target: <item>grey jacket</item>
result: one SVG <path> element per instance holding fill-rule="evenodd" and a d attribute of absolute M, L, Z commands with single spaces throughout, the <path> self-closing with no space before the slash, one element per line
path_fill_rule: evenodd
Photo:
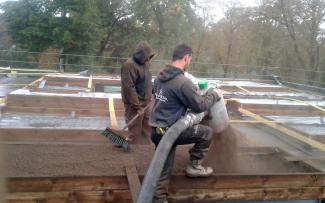
<path fill-rule="evenodd" d="M 218 94 L 212 91 L 211 91 L 204 96 L 200 96 L 197 92 L 197 88 L 190 79 L 186 78 L 183 71 L 178 68 L 174 67 L 168 64 L 158 75 L 154 83 L 154 103 L 151 115 L 150 114 L 149 124 L 154 127 L 169 127 L 172 125 L 186 113 L 187 109 L 191 109 L 195 113 L 200 113 L 208 110 L 219 98 Z"/>

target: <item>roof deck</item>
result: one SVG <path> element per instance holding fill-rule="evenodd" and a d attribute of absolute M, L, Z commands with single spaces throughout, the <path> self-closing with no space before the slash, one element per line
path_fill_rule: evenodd
<path fill-rule="evenodd" d="M 0 136 L 6 149 L 7 184 L 8 188 L 7 198 L 8 202 L 65 202 L 69 201 L 82 202 L 132 202 L 132 192 L 137 191 L 137 187 L 131 187 L 134 183 L 142 179 L 154 153 L 154 148 L 148 138 L 139 137 L 129 153 L 115 147 L 99 133 L 114 122 L 120 127 L 124 126 L 124 108 L 120 95 L 120 79 L 114 76 L 92 76 L 88 77 L 69 74 L 54 74 L 41 77 L 23 88 L 16 87 L 7 92 L 5 105 L 1 109 Z M 188 160 L 188 150 L 190 146 L 178 146 L 172 177 L 170 202 L 190 202 L 276 200 L 321 199 L 325 198 L 325 151 L 324 96 L 311 92 L 290 88 L 273 83 L 267 83 L 259 81 L 237 81 L 210 79 L 208 82 L 216 84 L 223 90 L 231 125 L 224 133 L 214 135 L 214 141 L 205 162 L 213 166 L 215 171 L 212 177 L 204 179 L 189 179 L 184 176 L 184 169 Z"/>

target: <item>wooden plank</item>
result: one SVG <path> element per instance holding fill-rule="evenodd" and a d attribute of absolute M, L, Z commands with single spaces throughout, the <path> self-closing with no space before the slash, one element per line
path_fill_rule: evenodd
<path fill-rule="evenodd" d="M 30 69 L 14 68 L 4 67 L 0 67 L 0 70 L 11 71 L 19 71 L 34 72 L 49 72 L 56 73 L 59 71 L 48 69 Z"/>
<path fill-rule="evenodd" d="M 4 203 L 5 197 L 4 199 L 6 189 L 5 188 L 5 179 L 7 172 L 5 166 L 5 149 L 4 145 L 0 143 L 0 203 Z M 1 119 L 1 108 L 0 110 L 0 121 Z M 1 142 L 1 137 L 0 140 Z"/>
<path fill-rule="evenodd" d="M 48 142 L 55 141 L 59 142 L 60 141 L 98 141 L 98 142 L 107 140 L 100 134 L 102 130 L 69 129 L 55 129 L 27 128 L 23 129 L 15 128 L 2 128 L 0 131 L 0 137 L 1 141 L 44 141 Z"/>
<path fill-rule="evenodd" d="M 37 87 L 33 87 L 29 88 L 31 92 L 44 92 L 49 93 L 64 94 L 76 94 L 80 92 L 80 90 L 66 89 L 52 89 L 48 88 L 49 86 L 48 85 L 47 87 L 40 89 Z"/>
<path fill-rule="evenodd" d="M 172 190 L 170 193 L 170 202 L 198 202 L 231 201 L 248 201 L 271 200 L 293 200 L 316 199 L 323 199 L 325 196 L 323 187 L 307 187 L 299 188 L 296 187 L 292 188 L 258 188 L 226 189 L 210 190 L 212 189 L 198 190 L 193 189 L 191 190 L 187 189 L 185 190 L 181 189 L 177 190 Z"/>
<path fill-rule="evenodd" d="M 223 201 L 235 201 L 272 200 L 286 200 L 309 199 L 321 199 L 325 198 L 324 189 L 324 174 L 320 175 L 309 175 L 304 174 L 300 175 L 223 175 L 215 176 L 205 179 L 190 179 L 183 176 L 173 176 L 170 191 L 170 202 Z M 8 191 L 7 200 L 10 202 L 24 202 L 32 201 L 61 202 L 71 201 L 86 202 L 90 201 L 99 202 L 131 202 L 131 196 L 127 182 L 126 177 L 116 177 L 115 181 L 112 177 L 87 177 L 83 178 L 14 178 L 8 179 Z"/>
<path fill-rule="evenodd" d="M 21 95 L 8 95 L 8 100 L 6 108 L 5 106 L 4 112 L 12 112 L 35 113 L 45 113 L 62 115 L 69 115 L 73 110 L 76 115 L 95 116 L 105 116 L 109 115 L 107 107 L 108 99 L 104 98 L 87 98 L 75 97 L 53 96 L 43 96 L 35 95 L 31 96 Z M 121 99 L 114 99 L 114 108 L 117 116 L 124 116 L 124 106 Z"/>
<path fill-rule="evenodd" d="M 7 189 L 9 193 L 15 193 L 38 192 L 48 192 L 71 191 L 79 191 L 90 190 L 94 191 L 99 190 L 128 190 L 128 185 L 126 177 L 122 176 L 117 176 L 113 177 L 82 177 L 68 178 L 70 177 L 62 178 L 7 178 Z"/>
<path fill-rule="evenodd" d="M 9 106 L 5 106 L 3 109 L 3 113 L 12 113 L 16 112 L 21 113 L 28 113 L 41 114 L 62 115 L 66 116 L 71 115 L 71 112 L 75 112 L 76 117 L 81 116 L 85 116 L 90 117 L 94 116 L 94 117 L 98 116 L 105 117 L 110 114 L 109 113 L 108 109 L 87 109 L 67 108 L 56 108 L 36 107 L 29 107 Z M 124 115 L 124 107 L 123 109 L 115 111 L 117 117 L 123 117 Z"/>
<path fill-rule="evenodd" d="M 191 189 L 182 190 L 184 189 L 172 190 L 170 191 L 169 202 L 173 203 L 188 202 L 203 202 L 226 201 L 244 201 L 279 200 L 294 200 L 321 199 L 325 198 L 324 192 L 324 188 L 320 187 L 305 187 L 301 188 L 256 188 L 228 189 L 208 190 L 210 189 L 202 190 Z M 14 201 L 25 202 L 37 201 L 52 202 L 78 202 L 82 203 L 87 202 L 96 202 L 105 203 L 117 202 L 121 203 L 128 202 L 128 203 L 132 201 L 130 197 L 129 191 L 125 190 L 117 191 L 119 190 L 107 190 L 103 191 L 79 191 L 49 192 L 27 193 L 9 193 L 6 198 L 10 203 Z"/>
<path fill-rule="evenodd" d="M 31 86 L 32 86 L 37 83 L 43 80 L 44 78 L 45 77 L 40 77 L 40 78 L 32 82 L 23 88 L 25 89 Z"/>
<path fill-rule="evenodd" d="M 103 109 L 107 109 L 108 102 L 108 98 L 85 97 L 79 97 L 76 95 L 53 95 L 49 96 L 45 95 L 19 95 L 9 94 L 7 97 L 7 106 L 30 107 L 35 107 L 58 108 L 75 108 L 88 109 L 92 108 Z M 124 108 L 123 104 L 122 99 L 115 98 L 113 102 L 117 104 L 116 109 Z"/>
<path fill-rule="evenodd" d="M 47 84 L 49 86 L 56 86 L 63 87 L 65 86 L 74 87 L 87 88 L 87 81 L 82 81 L 78 82 L 76 81 L 72 82 L 68 81 L 64 82 L 65 81 L 48 81 Z"/>
<path fill-rule="evenodd" d="M 119 86 L 121 85 L 121 81 L 119 80 L 114 79 L 110 80 L 108 79 L 106 80 L 97 78 L 93 78 L 93 82 L 95 87 L 95 84 L 108 85 L 108 86 L 110 85 L 115 86 Z"/>
<path fill-rule="evenodd" d="M 250 93 L 250 91 L 238 85 L 236 85 L 237 88 L 247 93 Z"/>
<path fill-rule="evenodd" d="M 23 86 L 29 85 L 27 84 L 20 84 L 14 83 L 10 83 L 8 84 L 0 84 L 0 86 L 10 87 Z"/>
<path fill-rule="evenodd" d="M 319 142 L 307 137 L 304 135 L 295 131 L 278 124 L 274 123 L 266 123 L 264 124 L 275 129 L 281 132 L 298 140 L 302 142 L 318 149 L 322 151 L 325 151 L 325 144 Z M 268 120 L 260 116 L 242 108 L 239 108 L 239 111 L 245 115 L 250 117 L 256 120 L 264 121 L 268 121 Z"/>
<path fill-rule="evenodd" d="M 234 175 L 228 174 L 218 175 L 214 175 L 208 178 L 198 179 L 192 179 L 188 178 L 183 175 L 172 175 L 171 182 L 170 188 L 173 190 L 184 189 L 196 189 L 200 190 L 209 189 L 231 189 L 266 188 L 292 188 L 315 187 L 325 187 L 325 174 L 309 174 L 311 175 L 306 174 L 296 175 L 291 174 L 275 175 Z M 109 177 L 99 176 L 97 177 L 75 177 L 37 178 L 7 178 L 7 188 L 9 193 L 18 192 L 41 192 L 62 191 L 73 190 L 71 191 L 86 190 L 104 190 L 108 189 L 125 190 L 129 189 L 127 176 L 119 176 Z M 139 179 L 143 179 L 142 175 Z"/>
<path fill-rule="evenodd" d="M 135 166 L 126 166 L 125 169 L 126 169 L 126 173 L 129 185 L 129 189 L 131 193 L 132 199 L 134 203 L 136 202 L 138 195 L 140 191 L 141 186 L 138 175 L 137 170 Z"/>
<path fill-rule="evenodd" d="M 119 202 L 124 203 L 129 203 L 131 200 L 130 196 L 129 191 L 125 190 L 105 190 L 101 191 L 73 191 L 51 192 L 39 192 L 17 193 L 11 193 L 7 194 L 6 198 L 8 202 L 17 201 L 22 201 L 20 202 L 26 201 L 49 202 L 87 202 L 113 203 Z"/>
<path fill-rule="evenodd" d="M 87 85 L 88 90 L 86 91 L 91 91 L 92 90 L 93 82 L 93 78 L 91 74 L 89 77 L 88 83 L 88 87 Z"/>
<path fill-rule="evenodd" d="M 41 201 L 37 200 L 12 200 L 8 201 L 8 200 L 5 202 L 16 203 L 38 203 Z"/>
<path fill-rule="evenodd" d="M 44 78 L 48 80 L 48 84 L 51 85 L 64 86 L 65 84 L 69 84 L 69 86 L 74 86 L 87 87 L 88 78 L 84 77 L 84 78 L 63 77 L 45 76 Z M 107 85 L 115 85 L 113 86 L 119 85 L 121 84 L 120 80 L 107 78 L 99 78 L 95 76 L 93 76 L 92 79 L 93 88 L 96 84 Z"/>
<path fill-rule="evenodd" d="M 109 97 L 108 105 L 109 113 L 111 127 L 116 129 L 118 127 L 116 117 L 115 111 L 114 100 L 112 97 Z"/>
<path fill-rule="evenodd" d="M 9 75 L 7 74 L 15 75 L 30 76 L 41 76 L 49 74 L 55 74 L 53 73 L 44 72 L 36 73 L 38 72 L 24 73 L 19 73 L 15 71 L 10 72 L 12 73 L 4 73 L 0 72 L 0 75 Z"/>
<path fill-rule="evenodd" d="M 9 106 L 32 107 L 36 107 L 59 108 L 84 108 L 82 109 L 97 108 L 106 109 L 108 103 L 107 98 L 85 97 L 81 97 L 70 95 L 72 96 L 66 95 L 53 95 L 49 96 L 45 95 L 19 95 L 9 94 L 7 97 L 7 105 Z M 119 99 L 116 99 L 117 102 L 123 102 Z"/>
<path fill-rule="evenodd" d="M 212 176 L 206 179 L 190 179 L 183 176 L 174 176 L 171 178 L 171 182 L 170 189 L 213 189 L 236 188 L 274 188 L 279 187 L 283 188 L 302 187 L 325 187 L 325 175 L 321 175 L 316 173 L 313 175 L 297 175 L 293 174 L 271 175 L 233 175 L 229 174 L 217 175 Z"/>

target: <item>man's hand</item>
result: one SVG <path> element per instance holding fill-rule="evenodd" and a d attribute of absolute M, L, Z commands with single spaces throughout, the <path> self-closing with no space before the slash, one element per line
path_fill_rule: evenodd
<path fill-rule="evenodd" d="M 137 114 L 140 115 L 144 114 L 144 110 L 141 106 L 138 110 L 137 108 Z"/>

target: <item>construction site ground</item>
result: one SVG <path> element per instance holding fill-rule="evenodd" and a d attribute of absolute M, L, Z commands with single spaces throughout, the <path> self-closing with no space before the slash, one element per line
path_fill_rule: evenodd
<path fill-rule="evenodd" d="M 1 142 L 5 149 L 5 161 L 8 193 L 6 198 L 10 202 L 132 202 L 132 191 L 140 189 L 130 187 L 132 174 L 142 180 L 154 153 L 154 147 L 148 138 L 141 137 L 133 144 L 130 153 L 115 146 L 99 133 L 114 122 L 121 128 L 125 125 L 123 114 L 124 109 L 117 92 L 95 92 L 95 87 L 101 89 L 118 85 L 118 79 L 99 77 L 80 77 L 65 75 L 45 76 L 35 83 L 24 88 L 13 86 L 4 87 L 1 94 L 6 95 L 6 103 L 1 106 L 0 134 Z M 325 141 L 325 128 L 322 111 L 314 107 L 325 107 L 323 96 L 316 93 L 295 90 L 275 84 L 244 81 L 218 81 L 224 91 L 231 125 L 223 133 L 214 135 L 214 140 L 204 164 L 212 165 L 215 171 L 212 177 L 203 179 L 191 179 L 185 177 L 184 170 L 188 160 L 188 151 L 191 146 L 178 146 L 171 182 L 170 202 L 194 202 L 264 200 L 313 200 L 325 198 Z M 14 82 L 18 84 L 17 80 L 2 78 L 0 83 L 5 84 Z M 38 78 L 19 78 L 19 83 L 23 81 L 27 84 Z M 115 108 L 111 109 L 109 98 L 113 98 Z M 297 100 L 313 104 L 307 105 Z"/>

